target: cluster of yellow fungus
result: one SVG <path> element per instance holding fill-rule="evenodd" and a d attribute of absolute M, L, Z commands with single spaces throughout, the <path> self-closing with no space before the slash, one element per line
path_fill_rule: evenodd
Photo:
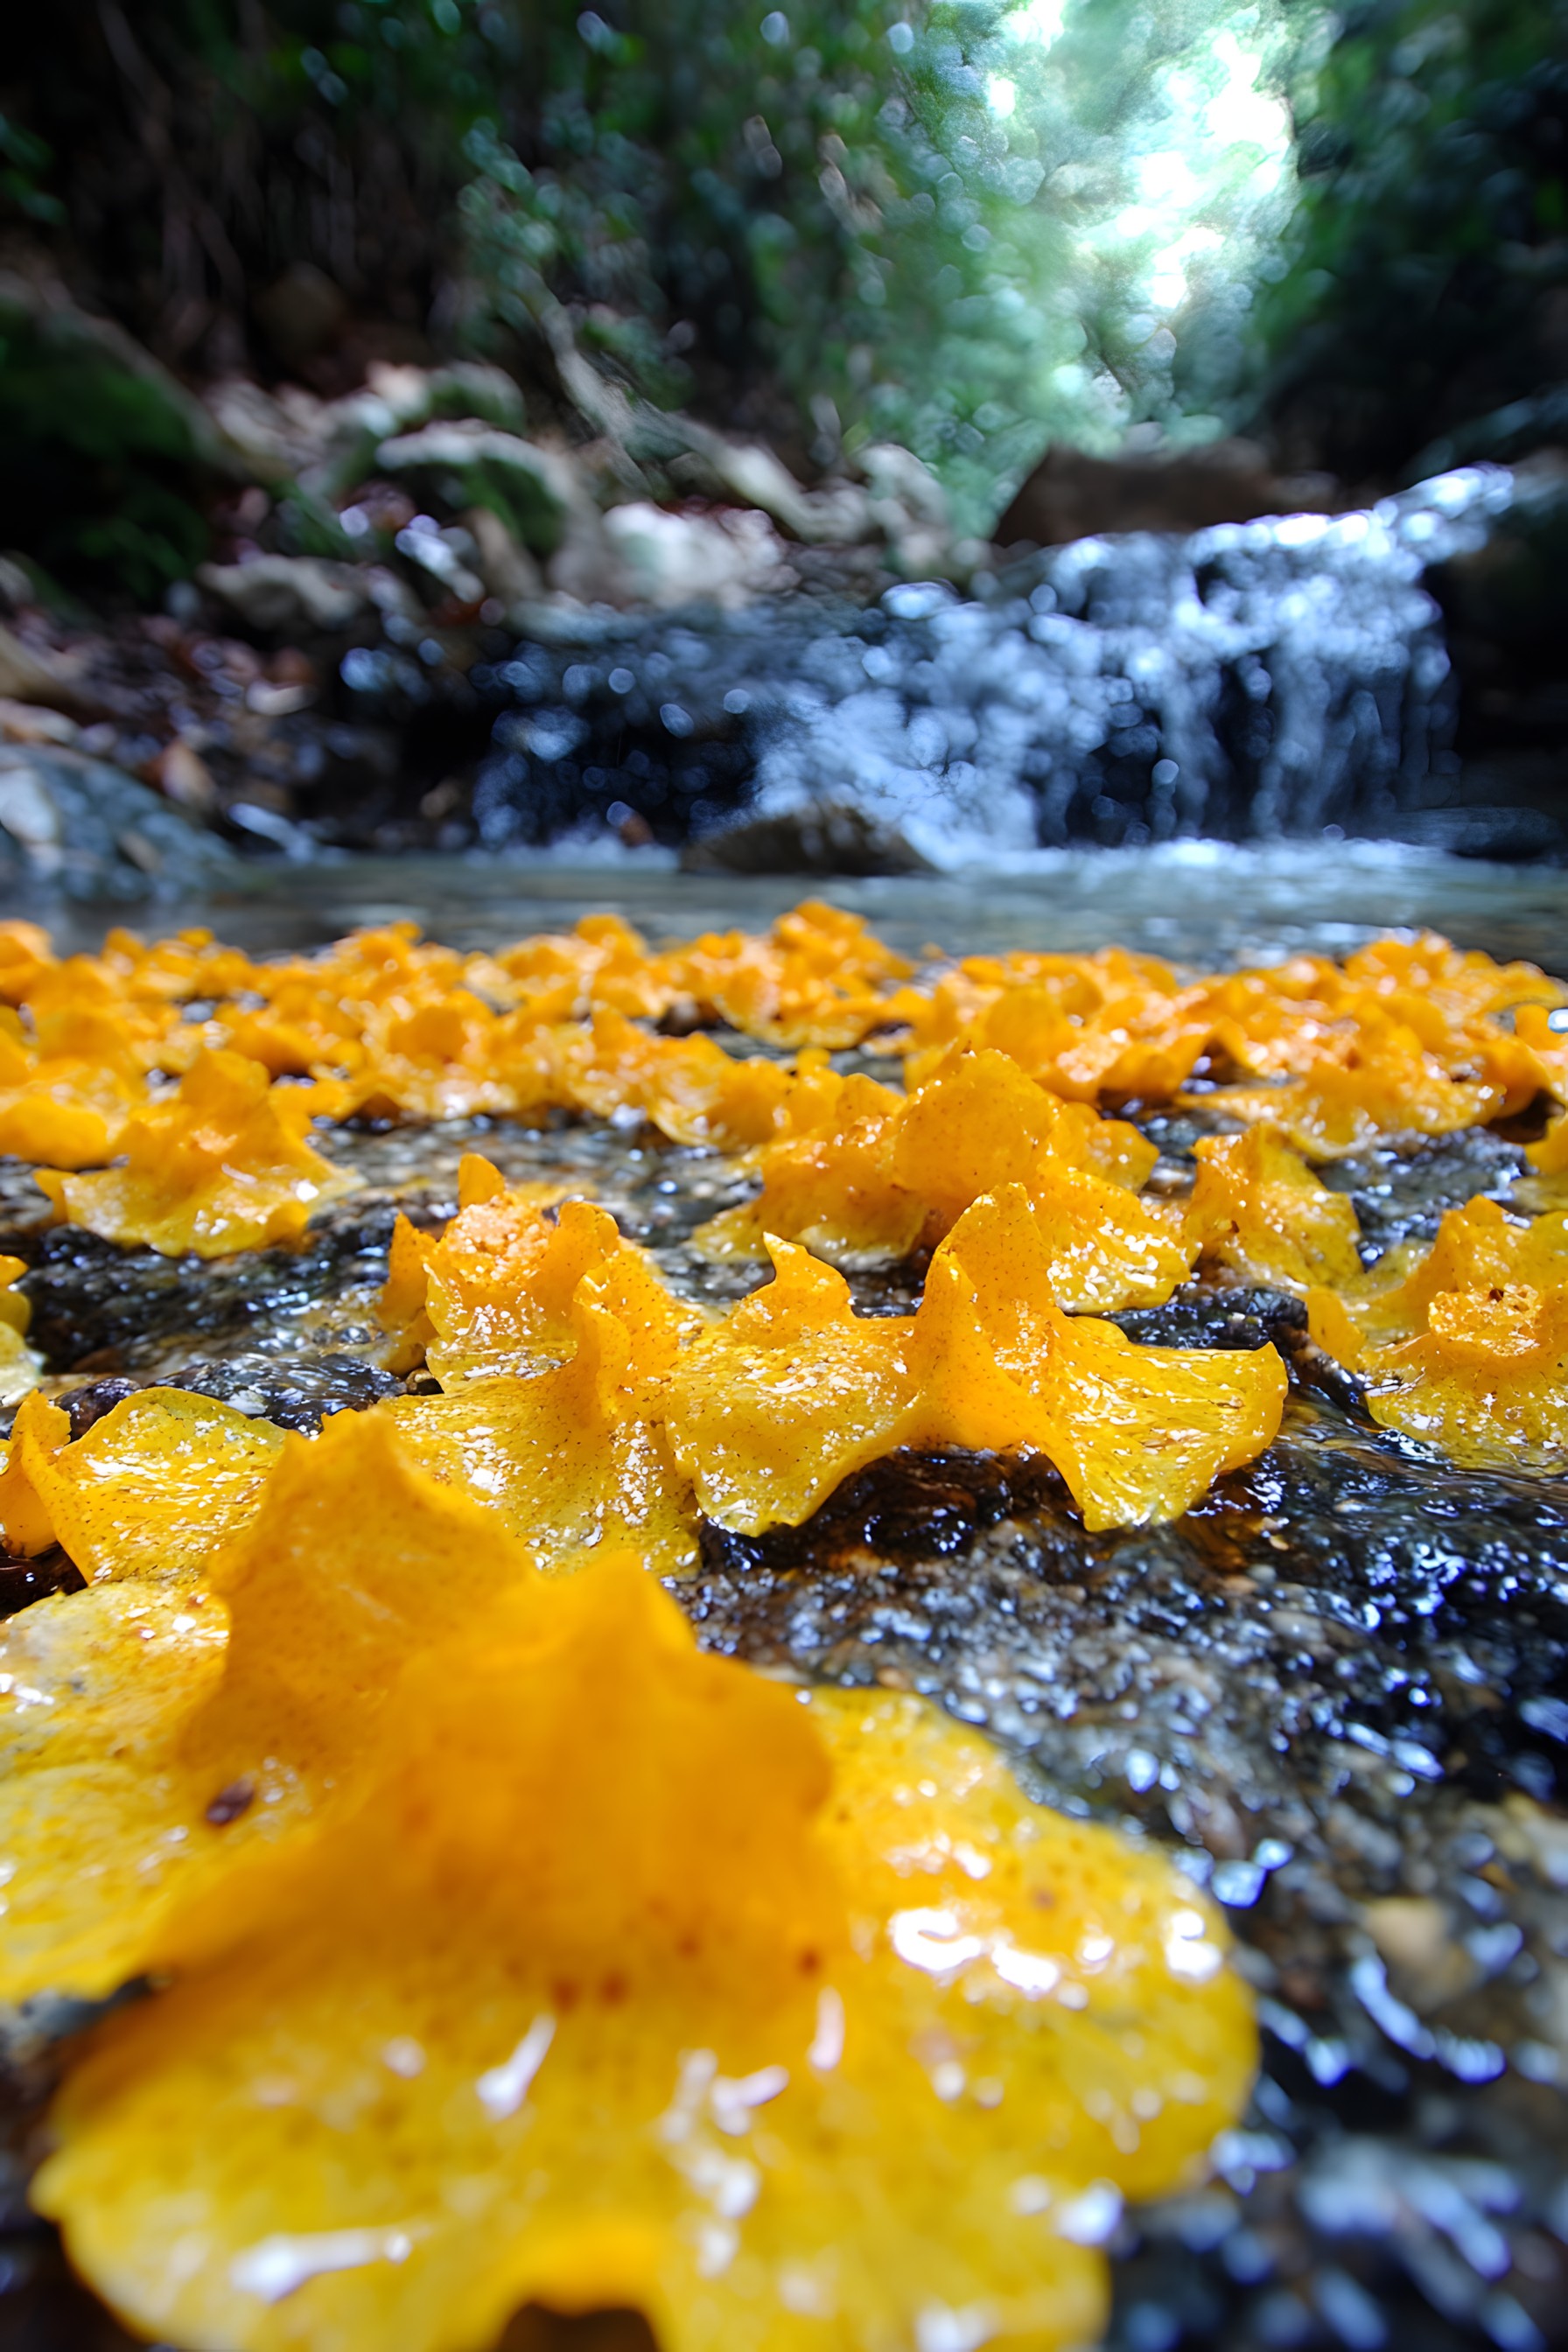
<path fill-rule="evenodd" d="M 656 951 L 616 918 L 468 957 L 392 926 L 310 957 L 258 962 L 198 932 L 59 961 L 34 926 L 0 925 L 0 1149 L 33 1163 L 56 1215 L 120 1244 L 205 1256 L 293 1243 L 353 1180 L 331 1160 L 331 1126 L 349 1118 L 642 1118 L 671 1142 L 737 1154 L 756 1192 L 699 1231 L 700 1254 L 757 1262 L 760 1286 L 724 1310 L 683 1299 L 603 1208 L 468 1158 L 443 1231 L 398 1221 L 380 1305 L 384 1360 L 421 1381 L 308 1440 L 199 1397 L 153 1388 L 121 1401 L 77 1440 L 28 1349 L 20 1260 L 0 1265 L 0 1396 L 18 1408 L 0 1467 L 0 1533 L 13 1556 L 62 1548 L 85 1579 L 0 1628 L 0 1999 L 163 1986 L 100 2025 L 70 2066 L 37 2194 L 94 2286 L 140 2331 L 241 2352 L 485 2352 L 521 2304 L 641 2306 L 669 2352 L 1085 2343 L 1104 2316 L 1104 2238 L 1119 2204 L 1200 2177 L 1211 2136 L 1240 2112 L 1254 2057 L 1250 2016 L 1212 1912 L 1159 1856 L 1028 1804 L 985 1742 L 911 1697 L 788 1690 L 701 1654 L 658 1580 L 689 1570 L 702 1517 L 743 1535 L 805 1521 L 850 1474 L 900 1447 L 1037 1453 L 1056 1465 L 1089 1529 L 1174 1518 L 1273 1439 L 1287 1391 L 1277 1352 L 1138 1346 L 1107 1315 L 1161 1305 L 1194 1272 L 1292 1290 L 1384 1426 L 1476 1462 L 1568 1463 L 1568 1213 L 1526 1219 L 1483 1198 L 1365 1270 L 1352 1200 L 1313 1171 L 1385 1136 L 1434 1137 L 1548 1105 L 1534 1182 L 1568 1171 L 1568 1045 L 1557 983 L 1426 938 L 1208 978 L 1121 952 L 977 958 L 917 973 L 846 914 L 806 905 L 759 939 L 731 932 Z M 1200 1109 L 1210 1126 L 1183 1195 L 1131 1116 L 1150 1103 Z M 858 1314 L 844 1268 L 914 1258 L 925 1279 L 912 1315 Z M 848 1047 L 901 1066 L 901 1086 L 833 1066 Z"/>
<path fill-rule="evenodd" d="M 981 1194 L 957 1218 L 932 1260 L 913 1317 L 863 1317 L 855 1312 L 847 1280 L 800 1245 L 766 1235 L 774 1277 L 721 1318 L 681 1305 L 664 1286 L 654 1262 L 587 1203 L 566 1202 L 552 1223 L 531 1192 L 507 1193 L 496 1171 L 472 1156 L 462 1166 L 464 1206 L 438 1241 L 423 1244 L 405 1220 L 395 1238 L 383 1308 L 405 1357 L 424 1332 L 425 1359 L 447 1391 L 439 1399 L 412 1398 L 388 1411 L 431 1461 L 496 1503 L 534 1542 L 552 1517 L 551 1493 L 592 1497 L 595 1524 L 556 1501 L 562 1549 L 589 1539 L 615 1509 L 621 1532 L 655 1544 L 692 1512 L 691 1496 L 714 1522 L 741 1532 L 805 1519 L 847 1475 L 899 1447 L 1023 1448 L 1044 1452 L 1065 1477 L 1091 1528 L 1179 1517 L 1222 1470 L 1254 1458 L 1279 1425 L 1286 1377 L 1272 1348 L 1252 1354 L 1134 1347 L 1114 1325 L 1068 1315 L 1058 1304 L 1064 1244 L 1058 1204 L 1013 1182 Z"/>
<path fill-rule="evenodd" d="M 846 1268 L 939 1248 L 974 1206 L 1019 1186 L 1031 1207 L 1030 1254 L 1057 1306 L 1078 1317 L 1161 1306 L 1194 1271 L 1320 1293 L 1313 1332 L 1372 1382 L 1375 1410 L 1394 1426 L 1420 1360 L 1419 1432 L 1447 1444 L 1455 1413 L 1430 1408 L 1447 1322 L 1398 1335 L 1417 1354 L 1386 1368 L 1359 1355 L 1360 1243 L 1352 1203 L 1311 1170 L 1384 1135 L 1436 1136 L 1545 1100 L 1563 1107 L 1531 1155 L 1542 1183 L 1568 1163 L 1568 1052 L 1563 989 L 1532 968 L 1458 952 L 1435 937 L 1382 940 L 1340 962 L 1303 955 L 1274 969 L 1199 977 L 1125 951 L 977 957 L 916 973 L 849 915 L 810 903 L 757 939 L 736 931 L 658 950 L 612 916 L 493 953 L 460 955 L 399 926 L 357 934 L 320 955 L 258 962 L 197 931 L 151 946 L 116 931 L 99 956 L 58 961 L 36 927 L 0 926 L 0 1133 L 37 1171 L 57 1214 L 117 1242 L 208 1255 L 291 1240 L 353 1181 L 330 1160 L 330 1126 L 354 1114 L 427 1119 L 473 1115 L 641 1117 L 673 1142 L 739 1152 L 757 1191 L 699 1231 L 700 1252 L 763 1262 L 786 1242 Z M 684 1557 L 682 1402 L 722 1334 L 675 1375 L 703 1319 L 679 1308 L 647 1265 L 572 1203 L 547 1227 L 548 1187 L 501 1201 L 465 1197 L 455 1227 L 433 1246 L 400 1228 L 384 1311 L 398 1369 L 426 1364 L 452 1395 L 480 1371 L 532 1383 L 426 1412 L 416 1440 L 521 1521 L 539 1517 L 540 1498 L 524 1462 L 558 1430 L 583 1431 L 581 1496 L 555 1530 L 554 1549 L 616 1532 Z M 1482 1420 L 1507 1418 L 1510 1384 L 1553 1381 L 1554 1311 L 1512 1295 L 1455 1326 L 1455 1376 Z M 1155 1149 L 1117 1109 L 1139 1102 L 1190 1103 L 1224 1129 L 1201 1141 L 1191 1195 L 1148 1192 Z M 1006 1416 L 910 1415 L 907 1399 L 866 1423 L 955 1444 L 959 1426 L 1002 1428 Z M 902 1087 L 833 1068 L 829 1051 L 848 1045 L 902 1060 Z M 1542 1459 L 1555 1447 L 1550 1402 L 1498 1440 Z M 794 1054 L 741 1055 L 693 1028 L 707 1022 Z M 818 1283 L 822 1348 L 833 1352 L 843 1295 Z M 17 1332 L 0 1372 L 17 1394 L 35 1372 Z M 1097 1513 L 1091 1464 L 1073 1489 Z"/>
<path fill-rule="evenodd" d="M 299 1158 L 308 1118 L 639 1113 L 674 1141 L 759 1150 L 772 1230 L 849 1251 L 899 1252 L 932 1238 L 994 1181 L 1032 1181 L 1042 1160 L 1138 1192 L 1149 1165 L 1138 1139 L 1092 1116 L 1131 1101 L 1175 1101 L 1204 1069 L 1206 1108 L 1274 1128 L 1311 1159 L 1333 1158 L 1384 1133 L 1441 1134 L 1516 1112 L 1544 1093 L 1568 1116 L 1568 1041 L 1552 1025 L 1564 992 L 1533 968 L 1461 954 L 1435 938 L 1381 941 L 1340 963 L 1305 955 L 1271 970 L 1192 978 L 1154 959 L 1123 954 L 984 956 L 917 976 L 850 915 L 807 904 L 760 939 L 731 932 L 656 951 L 616 918 L 590 918 L 571 933 L 464 957 L 398 926 L 358 934 L 321 955 L 255 961 L 196 931 L 153 946 L 115 931 L 100 955 L 57 961 L 34 926 L 0 925 L 0 1000 L 14 1009 L 0 1042 L 0 1145 L 41 1166 L 71 1173 L 121 1156 L 144 1173 L 150 1154 L 189 1143 L 193 1163 L 169 1188 L 191 1195 L 188 1232 L 156 1191 L 50 1186 L 62 1215 L 166 1250 L 250 1246 L 266 1219 L 207 1199 L 201 1154 L 221 1132 L 230 1158 L 294 1203 L 321 1173 Z M 907 1094 L 928 1101 L 921 1118 L 904 1118 L 890 1089 L 833 1073 L 825 1055 L 851 1045 L 903 1061 Z M 972 1087 L 978 1136 L 973 1169 L 950 1178 L 942 1144 L 963 1116 Z M 706 1023 L 797 1055 L 795 1062 L 732 1055 L 698 1030 Z M 270 1079 L 275 1130 L 246 1096 L 234 1059 Z M 996 1174 L 995 1129 L 1021 1123 L 1012 1161 Z M 761 1241 L 754 1219 L 712 1236 L 719 1247 Z M 1537 1156 L 1546 1170 L 1568 1149 L 1560 1121 Z"/>
<path fill-rule="evenodd" d="M 1357 1281 L 1309 1293 L 1310 1326 L 1317 1344 L 1365 1381 L 1368 1407 L 1380 1424 L 1410 1437 L 1434 1442 L 1465 1465 L 1552 1470 L 1568 1465 L 1568 1213 L 1548 1213 L 1529 1223 L 1510 1221 L 1500 1203 L 1484 1196 L 1444 1215 L 1435 1242 L 1425 1251 L 1402 1244 Z"/>

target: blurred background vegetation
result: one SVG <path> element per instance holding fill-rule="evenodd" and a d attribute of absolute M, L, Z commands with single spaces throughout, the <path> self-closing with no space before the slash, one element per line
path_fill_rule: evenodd
<path fill-rule="evenodd" d="M 1397 479 L 1435 441 L 1461 455 L 1499 409 L 1548 396 L 1568 373 L 1568 0 L 1355 0 L 1333 16 L 1313 0 L 607 0 L 582 12 L 500 0 L 59 0 L 11 24 L 0 75 L 0 477 L 8 535 L 68 583 L 152 598 L 201 556 L 202 420 L 170 390 L 238 375 L 342 394 L 374 363 L 480 357 L 506 367 L 522 390 L 529 433 L 616 439 L 657 457 L 664 419 L 685 415 L 773 445 L 803 479 L 826 477 L 868 442 L 900 442 L 938 473 L 965 529 L 984 530 L 1032 461 L 1053 441 L 1111 452 L 1131 434 L 1178 445 L 1247 429 L 1292 467 L 1327 467 L 1358 488 Z M 36 298 L 47 272 L 156 364 Z"/>

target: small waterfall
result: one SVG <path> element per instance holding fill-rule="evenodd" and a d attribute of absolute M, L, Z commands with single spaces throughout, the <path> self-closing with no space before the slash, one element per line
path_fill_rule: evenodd
<path fill-rule="evenodd" d="M 1422 582 L 1426 566 L 1480 545 L 1512 491 L 1507 469 L 1476 467 L 1442 476 L 1363 511 L 1213 527 L 1186 539 L 1148 534 L 1086 540 L 1013 563 L 966 598 L 942 583 L 903 583 L 866 609 L 800 595 L 739 610 L 649 617 L 586 611 L 548 644 L 531 642 L 470 682 L 501 706 L 474 803 L 482 844 L 491 852 L 563 839 L 576 846 L 634 816 L 669 845 L 722 834 L 726 861 L 952 869 L 1079 843 L 1130 846 L 1194 835 L 1238 841 L 1341 833 L 1376 835 L 1405 812 L 1437 805 L 1453 773 L 1455 698 L 1437 608 Z"/>

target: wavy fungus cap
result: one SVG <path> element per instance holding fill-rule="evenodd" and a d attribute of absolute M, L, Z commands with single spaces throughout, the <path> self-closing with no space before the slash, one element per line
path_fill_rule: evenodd
<path fill-rule="evenodd" d="M 171 1926 L 174 1988 L 100 2027 L 54 2109 L 55 2149 L 35 2188 L 87 2277 L 135 2326 L 179 2343 L 267 2352 L 462 2352 L 490 2344 L 521 2304 L 642 2306 L 668 2352 L 776 2352 L 930 2340 L 943 2315 L 966 2314 L 971 2336 L 1051 2347 L 1091 2339 L 1106 2303 L 1102 2238 L 1121 2203 L 1201 2175 L 1204 2149 L 1245 2098 L 1255 2059 L 1250 2011 L 1209 1908 L 1159 1856 L 1029 1804 L 989 1747 L 919 1700 L 879 1694 L 798 1694 L 699 1651 L 675 1606 L 638 1564 L 624 1558 L 505 1597 L 478 1627 L 410 1667 L 388 1717 L 398 1731 L 355 1808 L 283 1853 L 261 1854 Z"/>

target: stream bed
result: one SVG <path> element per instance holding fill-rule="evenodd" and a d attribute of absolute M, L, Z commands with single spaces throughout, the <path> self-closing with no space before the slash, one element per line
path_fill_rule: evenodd
<path fill-rule="evenodd" d="M 1227 1909 L 1265 2031 L 1265 2067 L 1245 2124 L 1223 2137 L 1211 2185 L 1151 2210 L 1106 2218 L 1118 2298 L 1107 2352 L 1538 2351 L 1560 2338 L 1568 2258 L 1568 1490 L 1560 1480 L 1458 1473 L 1377 1430 L 1303 1342 L 1300 1303 L 1275 1293 L 1194 1284 L 1130 1330 L 1165 1344 L 1281 1347 L 1293 1392 L 1279 1440 L 1172 1528 L 1087 1536 L 1048 1465 L 966 1454 L 891 1458 L 847 1482 L 805 1528 L 748 1539 L 705 1528 L 700 1570 L 673 1588 L 706 1644 L 788 1675 L 919 1689 L 1000 1739 L 1036 1795 L 1159 1840 Z M 619 1124 L 564 1123 L 541 1130 L 480 1121 L 328 1137 L 366 1187 L 323 1214 L 308 1246 L 200 1265 L 44 1229 L 22 1169 L 0 1184 L 0 1244 L 29 1258 L 37 1331 L 56 1372 L 79 1374 L 83 1423 L 130 1386 L 172 1381 L 304 1429 L 384 1393 L 390 1377 L 367 1360 L 395 1205 L 430 1223 L 452 1213 L 460 1152 L 481 1149 L 513 1180 L 552 1175 L 610 1208 L 678 1288 L 732 1294 L 756 1273 L 710 1267 L 687 1246 L 691 1227 L 739 1192 L 726 1161 Z M 980 877 L 839 879 L 825 890 L 904 948 L 1092 947 L 1115 941 L 1215 965 L 1310 946 L 1342 953 L 1380 928 L 1435 925 L 1467 945 L 1563 964 L 1568 876 L 1446 860 L 1423 851 L 1174 843 L 1137 852 L 1072 853 Z M 656 935 L 767 919 L 801 894 L 796 877 L 390 861 L 300 869 L 180 912 L 257 950 L 310 945 L 357 921 L 413 919 L 458 946 L 483 946 L 613 906 Z M 46 2019 L 10 2033 L 16 2107 L 0 2218 L 2 2352 L 119 2352 L 127 2339 L 77 2287 L 24 2204 L 29 2133 L 51 2067 Z M 1485 1134 L 1416 1147 L 1393 1142 L 1335 1170 L 1378 1239 L 1432 1233 L 1441 1211 L 1481 1189 L 1505 1199 L 1523 1163 L 1515 1144 Z M 506 2352 L 629 2352 L 646 2328 L 526 2315 L 507 2331 Z M 919 1269 L 856 1278 L 863 1310 L 908 1311 Z M 1192 1122 L 1162 1120 L 1158 1138 L 1179 1181 Z M 79 908 L 60 944 L 94 945 L 94 918 Z M 48 1574 L 5 1591 L 8 1608 L 32 1606 Z"/>

